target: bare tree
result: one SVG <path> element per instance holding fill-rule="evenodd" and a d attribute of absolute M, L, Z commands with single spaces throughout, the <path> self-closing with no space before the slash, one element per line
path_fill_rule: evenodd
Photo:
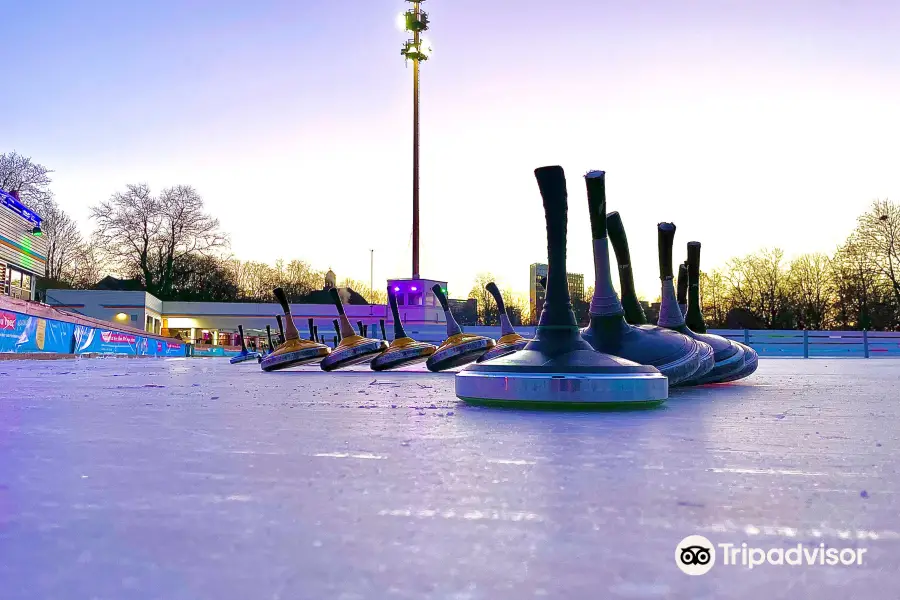
<path fill-rule="evenodd" d="M 47 242 L 46 279 L 69 284 L 73 283 L 73 270 L 74 264 L 83 248 L 84 242 L 76 224 L 73 219 L 58 206 L 52 196 L 40 202 L 41 208 L 35 208 L 43 218 L 42 229 Z"/>
<path fill-rule="evenodd" d="M 232 273 L 237 286 L 240 300 L 249 301 L 272 301 L 272 289 L 276 287 L 277 273 L 271 266 L 261 262 L 233 260 L 229 262 L 229 269 Z"/>
<path fill-rule="evenodd" d="M 311 267 L 309 263 L 299 260 L 292 260 L 286 263 L 281 258 L 275 262 L 274 268 L 276 284 L 282 288 L 291 302 L 317 290 L 323 289 L 324 273 Z"/>
<path fill-rule="evenodd" d="M 97 242 L 111 262 L 123 272 L 141 276 L 148 291 L 163 299 L 169 298 L 173 289 L 175 265 L 180 260 L 190 255 L 208 256 L 228 246 L 228 237 L 219 230 L 219 221 L 204 212 L 203 200 L 191 186 L 177 186 L 163 190 L 159 197 L 153 196 L 147 184 L 127 185 L 126 191 L 113 194 L 110 199 L 92 208 L 92 216 L 98 224 L 95 234 Z"/>
<path fill-rule="evenodd" d="M 528 297 L 515 293 L 509 288 L 504 288 L 501 293 L 504 304 L 509 318 L 512 325 L 516 326 L 524 324 L 530 314 L 529 301 Z"/>
<path fill-rule="evenodd" d="M 789 277 L 798 326 L 805 329 L 821 330 L 829 327 L 833 303 L 831 275 L 832 271 L 830 258 L 820 253 L 802 255 L 791 262 L 789 270 Z"/>
<path fill-rule="evenodd" d="M 378 290 L 372 290 L 367 283 L 349 278 L 344 278 L 339 287 L 349 288 L 361 295 L 371 304 L 387 304 L 387 294 L 386 289 Z"/>
<path fill-rule="evenodd" d="M 877 272 L 890 283 L 894 299 L 894 303 L 900 305 L 900 206 L 886 199 L 874 201 L 869 211 L 859 217 L 856 229 L 853 235 L 855 242 L 869 255 Z"/>
<path fill-rule="evenodd" d="M 497 282 L 498 281 L 493 274 L 481 272 L 476 275 L 473 286 L 467 297 L 476 299 L 478 310 L 478 319 L 481 324 L 487 326 L 499 321 L 497 306 L 491 295 L 484 287 L 491 281 Z"/>
<path fill-rule="evenodd" d="M 215 256 L 206 256 L 199 254 L 188 254 L 177 260 L 175 264 L 173 292 L 172 296 L 173 300 L 215 302 L 232 302 L 238 297 L 238 289 L 232 274 L 228 269 L 225 261 Z"/>
<path fill-rule="evenodd" d="M 854 234 L 839 248 L 832 261 L 832 284 L 836 296 L 835 311 L 835 321 L 838 326 L 847 329 L 879 329 L 892 328 L 897 325 L 896 304 L 891 301 L 893 296 L 890 290 L 890 284 L 882 275 L 874 257 L 869 252 L 868 244 L 862 244 Z"/>
<path fill-rule="evenodd" d="M 767 328 L 788 328 L 793 326 L 790 310 L 790 291 L 787 271 L 783 262 L 784 252 L 778 248 L 762 250 L 743 258 L 736 258 L 729 261 L 727 271 L 723 274 L 730 287 L 729 294 L 735 307 L 743 308 L 762 321 Z"/>
<path fill-rule="evenodd" d="M 8 192 L 16 192 L 23 203 L 36 211 L 42 202 L 50 199 L 52 195 L 49 186 L 52 181 L 49 174 L 53 172 L 42 165 L 33 162 L 30 157 L 26 157 L 14 152 L 0 154 L 0 188 Z"/>
<path fill-rule="evenodd" d="M 82 243 L 69 261 L 67 269 L 66 282 L 74 288 L 79 289 L 89 289 L 99 281 L 107 270 L 106 266 L 100 253 L 92 243 Z"/>
<path fill-rule="evenodd" d="M 700 293 L 702 309 L 706 323 L 711 327 L 721 327 L 725 325 L 728 312 L 732 307 L 730 298 L 728 296 L 728 287 L 725 276 L 719 270 L 715 270 L 710 273 L 700 272 Z"/>

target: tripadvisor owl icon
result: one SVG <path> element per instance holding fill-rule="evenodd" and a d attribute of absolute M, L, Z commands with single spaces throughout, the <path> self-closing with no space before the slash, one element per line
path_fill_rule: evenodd
<path fill-rule="evenodd" d="M 686 574 L 694 576 L 706 574 L 715 564 L 715 547 L 707 538 L 697 535 L 692 535 L 685 538 L 678 543 L 675 550 L 675 562 L 679 569 Z"/>

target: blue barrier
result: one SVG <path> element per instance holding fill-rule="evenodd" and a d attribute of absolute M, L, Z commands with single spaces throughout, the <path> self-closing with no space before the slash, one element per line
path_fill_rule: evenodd
<path fill-rule="evenodd" d="M 0 353 L 45 353 L 78 354 L 93 353 L 144 356 L 179 357 L 187 355 L 185 344 L 129 333 L 60 321 L 8 311 L 0 311 Z"/>
<path fill-rule="evenodd" d="M 72 339 L 74 328 L 73 324 L 64 322 L 44 319 L 7 311 L 0 311 L 0 352 L 7 353 L 72 353 Z"/>
<path fill-rule="evenodd" d="M 102 353 L 132 355 L 138 355 L 138 336 L 80 325 L 76 325 L 75 330 L 75 354 L 92 353 Z"/>
<path fill-rule="evenodd" d="M 192 350 L 192 356 L 197 357 L 232 357 L 240 354 L 240 350 L 228 350 L 221 346 L 208 346 L 200 347 L 194 346 Z"/>

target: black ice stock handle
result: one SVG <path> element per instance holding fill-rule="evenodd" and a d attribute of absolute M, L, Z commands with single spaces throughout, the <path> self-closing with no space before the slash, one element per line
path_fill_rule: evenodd
<path fill-rule="evenodd" d="M 585 183 L 586 183 L 592 238 L 596 240 L 607 238 L 606 194 L 605 189 L 605 172 L 598 170 L 589 171 L 585 176 Z"/>
<path fill-rule="evenodd" d="M 663 222 L 658 224 L 658 241 L 659 263 L 660 278 L 663 279 L 673 277 L 672 259 L 674 238 L 676 229 L 675 224 Z"/>

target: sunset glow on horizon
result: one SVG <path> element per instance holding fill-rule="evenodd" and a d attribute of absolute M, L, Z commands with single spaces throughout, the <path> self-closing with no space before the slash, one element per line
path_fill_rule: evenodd
<path fill-rule="evenodd" d="M 900 199 L 900 43 L 900 4 L 888 1 L 606 2 L 574 0 L 563 5 L 535 0 L 426 0 L 436 54 L 422 67 L 421 276 L 448 281 L 451 297 L 466 296 L 477 272 L 493 272 L 501 286 L 527 293 L 529 264 L 547 260 L 543 214 L 533 169 L 560 163 L 569 177 L 569 270 L 594 278 L 583 173 L 595 168 L 607 171 L 608 210 L 620 211 L 630 241 L 638 291 L 652 301 L 657 295 L 656 223 L 675 221 L 677 262 L 689 240 L 702 241 L 705 271 L 764 247 L 781 247 L 788 256 L 835 249 L 875 198 Z M 0 100 L 2 151 L 17 151 L 54 170 L 52 188 L 60 204 L 90 233 L 89 208 L 130 183 L 147 182 L 154 191 L 176 184 L 194 185 L 230 234 L 235 257 L 270 262 L 295 258 L 367 283 L 373 247 L 376 287 L 393 277 L 410 277 L 411 243 L 412 68 L 404 68 L 395 16 L 407 7 L 403 0 L 215 2 L 162 0 L 148 5 L 95 0 L 76 5 L 58 0 L 15 4 L 4 10 L 16 67 Z"/>

